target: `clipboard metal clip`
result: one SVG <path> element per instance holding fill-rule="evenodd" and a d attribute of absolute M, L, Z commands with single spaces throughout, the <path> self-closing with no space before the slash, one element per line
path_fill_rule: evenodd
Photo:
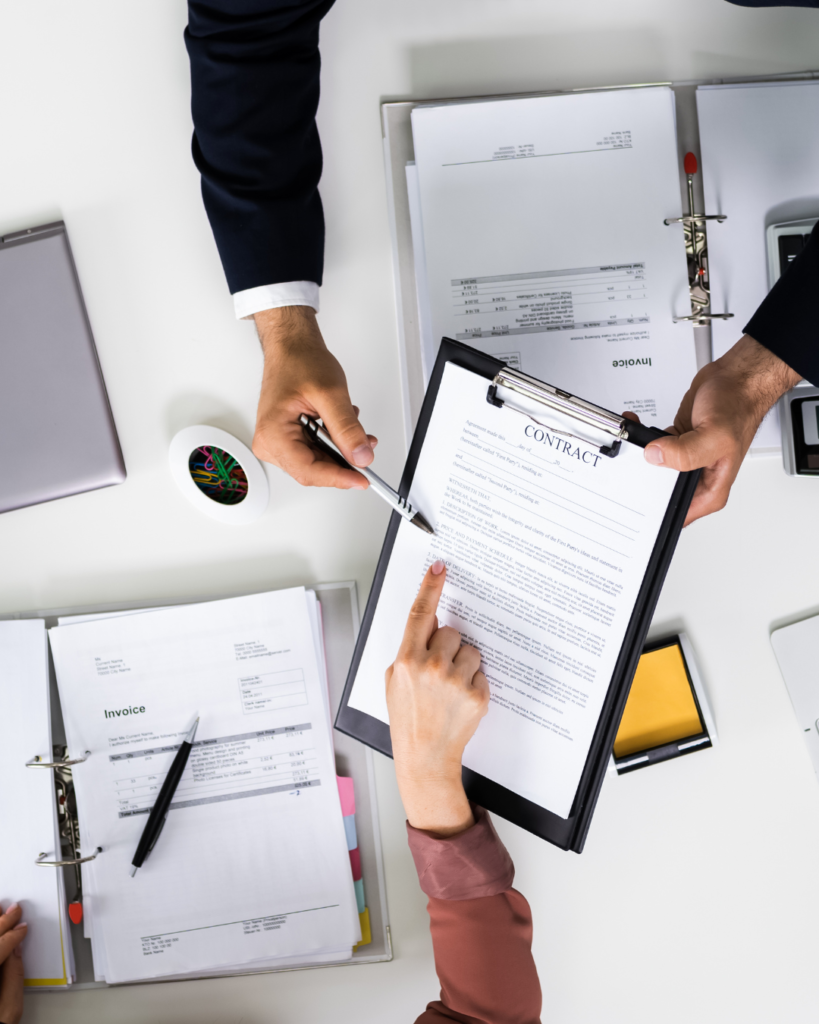
<path fill-rule="evenodd" d="M 626 421 L 610 411 L 581 399 L 511 368 L 503 367 L 494 378 L 487 391 L 487 401 L 497 407 L 504 407 L 528 418 L 558 435 L 582 442 L 598 449 L 601 455 L 613 458 L 619 453 L 622 442 L 627 438 Z M 609 445 L 601 445 L 579 436 L 541 422 L 528 411 L 497 396 L 499 387 L 505 388 L 595 430 L 611 435 L 613 439 Z"/>

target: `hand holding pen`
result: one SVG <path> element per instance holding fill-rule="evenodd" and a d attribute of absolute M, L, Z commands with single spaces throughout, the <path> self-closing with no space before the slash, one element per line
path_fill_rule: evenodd
<path fill-rule="evenodd" d="M 359 410 L 352 404 L 343 368 L 324 343 L 313 309 L 306 306 L 287 306 L 254 314 L 264 353 L 264 369 L 252 450 L 258 458 L 277 466 L 304 486 L 366 489 L 367 483 L 358 473 L 339 465 L 305 440 L 298 418 L 302 414 L 321 419 L 337 442 L 348 463 L 357 468 L 371 465 L 377 438 L 366 432 L 359 419 Z"/>
<path fill-rule="evenodd" d="M 304 429 L 305 435 L 315 446 L 328 455 L 342 467 L 354 469 L 369 481 L 371 489 L 405 519 L 428 534 L 435 534 L 433 529 L 419 510 L 413 508 L 407 499 L 402 497 L 369 468 L 350 466 L 323 425 L 317 421 L 305 415 L 301 415 L 299 421 Z"/>

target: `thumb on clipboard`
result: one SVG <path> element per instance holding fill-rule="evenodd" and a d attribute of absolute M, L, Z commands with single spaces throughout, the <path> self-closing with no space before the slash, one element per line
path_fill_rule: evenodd
<path fill-rule="evenodd" d="M 746 334 L 724 356 L 705 366 L 698 372 L 683 399 L 670 432 L 674 435 L 651 442 L 645 449 L 645 459 L 652 464 L 684 472 L 703 469 L 685 521 L 685 525 L 723 508 L 727 502 L 735 478 L 764 416 L 782 395 L 798 383 L 801 377 L 778 357 Z"/>

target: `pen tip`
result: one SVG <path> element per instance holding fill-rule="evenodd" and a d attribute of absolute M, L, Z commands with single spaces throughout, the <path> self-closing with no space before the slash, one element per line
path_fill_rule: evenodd
<path fill-rule="evenodd" d="M 130 873 L 132 878 L 135 877 L 136 873 L 138 869 L 137 866 L 133 865 Z"/>
<path fill-rule="evenodd" d="M 430 535 L 434 535 L 434 531 L 432 528 L 420 512 L 416 512 L 411 521 L 415 525 L 422 530 Z"/>

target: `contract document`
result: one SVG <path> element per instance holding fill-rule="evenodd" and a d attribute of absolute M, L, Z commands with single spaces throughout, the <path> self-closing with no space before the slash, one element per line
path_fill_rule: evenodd
<path fill-rule="evenodd" d="M 419 106 L 411 112 L 415 166 L 409 169 L 408 182 L 424 365 L 428 377 L 442 336 L 460 340 L 542 380 L 559 380 L 564 388 L 608 409 L 635 411 L 644 423 L 663 428 L 671 422 L 696 370 L 692 327 L 672 320 L 690 313 L 687 265 L 679 228 L 666 226 L 663 219 L 681 216 L 674 96 L 670 88 L 660 87 L 545 97 Z"/>
<path fill-rule="evenodd" d="M 614 459 L 600 453 L 599 446 L 576 437 L 577 425 L 552 411 L 544 423 L 544 410 L 516 396 L 519 411 L 487 403 L 487 378 L 447 361 L 408 495 L 414 507 L 421 508 L 436 532 L 433 538 L 402 522 L 397 533 L 347 706 L 387 724 L 384 673 L 396 656 L 412 602 L 426 568 L 438 557 L 446 562 L 447 576 L 438 612 L 440 624 L 455 627 L 480 653 L 491 691 L 490 710 L 465 750 L 464 766 L 564 819 L 569 816 L 611 680 L 679 474 L 647 465 L 640 446 L 626 442 Z"/>
<path fill-rule="evenodd" d="M 96 859 L 83 866 L 83 882 L 96 974 L 110 983 L 206 972 L 237 966 L 311 962 L 348 957 L 361 934 L 337 787 L 315 594 L 300 589 L 60 624 L 50 635 L 69 747 L 90 754 L 74 775 L 84 854 L 102 847 Z M 181 740 L 198 714 L 200 721 L 193 749 L 158 843 L 134 879 L 129 866 L 148 815 Z"/>

